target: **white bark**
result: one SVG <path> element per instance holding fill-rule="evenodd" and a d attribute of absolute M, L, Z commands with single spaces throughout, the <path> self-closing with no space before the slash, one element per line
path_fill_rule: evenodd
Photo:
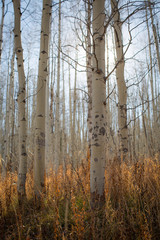
<path fill-rule="evenodd" d="M 19 122 L 19 160 L 18 181 L 18 192 L 21 196 L 25 195 L 25 185 L 27 169 L 27 164 L 26 143 L 26 113 L 25 115 L 26 90 L 25 77 L 23 59 L 23 52 L 21 40 L 21 17 L 20 4 L 20 0 L 13 0 L 14 12 L 14 16 L 15 24 L 14 33 L 15 49 L 17 61 L 18 76 L 19 82 L 18 102 Z"/>
<path fill-rule="evenodd" d="M 68 68 L 69 77 L 68 75 L 69 81 L 69 152 L 71 152 L 71 160 L 70 162 L 72 166 L 72 160 L 73 162 L 72 157 L 72 142 L 71 140 L 72 136 L 71 138 L 72 132 L 72 104 L 71 89 L 71 78 L 70 67 L 70 63 L 68 63 L 68 66 L 69 70 Z"/>
<path fill-rule="evenodd" d="M 75 68 L 75 72 L 74 83 L 74 87 L 73 104 L 73 110 L 72 121 L 71 138 L 71 161 L 72 167 L 74 170 L 76 166 L 77 168 L 77 158 L 75 153 L 76 149 L 75 147 L 76 145 L 75 131 L 76 125 L 76 112 L 77 96 L 76 92 L 77 80 L 77 66 L 78 56 L 76 57 Z"/>
<path fill-rule="evenodd" d="M 50 0 L 43 0 L 42 20 L 41 25 L 41 38 L 40 47 L 39 68 L 38 74 L 37 93 L 37 101 L 36 114 L 35 145 L 35 150 L 34 154 L 35 158 L 34 165 L 34 187 L 36 196 L 39 197 L 44 188 L 44 184 L 45 164 L 45 130 L 46 108 L 46 82 L 48 78 L 48 67 L 49 45 L 49 41 L 51 14 L 52 5 L 52 1 Z"/>
<path fill-rule="evenodd" d="M 62 108 L 63 114 L 62 131 L 62 155 L 63 167 L 64 173 L 66 169 L 66 125 L 65 110 L 65 85 L 64 70 L 64 59 L 62 63 L 63 79 L 63 104 Z"/>
<path fill-rule="evenodd" d="M 159 47 L 158 36 L 155 24 L 154 25 L 154 20 L 152 12 L 151 2 L 152 1 L 148 0 L 150 13 L 151 17 L 151 21 L 153 33 L 155 43 L 156 49 L 156 51 L 158 63 L 159 75 L 160 73 L 160 56 Z"/>
<path fill-rule="evenodd" d="M 105 171 L 106 142 L 106 91 L 105 68 L 105 46 L 104 23 L 105 15 L 104 10 L 104 6 L 105 0 L 95 0 L 93 3 L 93 63 L 93 67 L 92 90 L 92 132 L 91 153 L 91 157 L 90 180 L 91 202 L 92 208 L 103 205 L 104 201 L 104 187 L 105 179 L 104 175 Z"/>
<path fill-rule="evenodd" d="M 10 62 L 8 59 L 8 74 L 7 78 L 6 95 L 6 106 L 5 123 L 5 129 L 4 146 L 4 159 L 2 166 L 2 173 L 3 177 L 6 177 L 7 170 L 7 166 L 9 158 L 9 121 L 10 113 L 9 115 L 10 101 L 9 93 L 10 83 L 10 79 L 9 74 L 10 76 L 9 70 L 10 66 Z M 9 55 L 9 60 L 10 58 L 10 54 Z M 8 52 L 10 53 L 10 51 Z"/>
<path fill-rule="evenodd" d="M 57 83 L 56 100 L 56 107 L 55 124 L 55 167 L 56 173 L 58 169 L 60 164 L 60 60 L 61 42 L 61 0 L 59 0 L 59 28 L 58 45 L 58 55 L 57 72 Z"/>
<path fill-rule="evenodd" d="M 118 8 L 118 1 L 116 0 L 111 0 L 111 4 L 113 16 L 114 26 L 114 33 L 116 49 L 117 61 L 118 64 L 116 70 L 116 77 L 118 88 L 118 102 L 119 100 L 118 107 L 118 117 L 119 129 L 120 147 L 119 152 L 120 150 L 121 159 L 125 161 L 126 159 L 127 161 L 128 145 L 128 139 L 127 118 L 127 112 L 126 108 L 127 100 L 127 90 L 125 81 L 124 76 L 124 66 L 125 64 L 123 50 L 122 29 L 122 24 L 120 20 L 120 14 Z"/>
<path fill-rule="evenodd" d="M 3 33 L 4 19 L 4 14 L 5 4 L 5 0 L 2 0 L 2 14 L 1 18 L 0 31 L 0 65 L 1 67 L 1 62 L 2 48 L 3 37 Z"/>
<path fill-rule="evenodd" d="M 86 48 L 86 56 L 87 78 L 88 96 L 88 116 L 87 120 L 88 130 L 88 135 L 89 149 L 89 151 L 91 146 L 92 128 L 92 121 L 91 117 L 92 107 L 92 69 L 91 67 L 92 63 L 91 46 L 91 5 L 90 0 L 88 0 L 87 7 L 87 31 Z"/>

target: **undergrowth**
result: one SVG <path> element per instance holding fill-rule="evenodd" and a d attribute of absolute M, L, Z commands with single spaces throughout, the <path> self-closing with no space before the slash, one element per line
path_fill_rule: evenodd
<path fill-rule="evenodd" d="M 26 190 L 26 197 L 22 206 L 18 205 L 17 184 L 17 175 L 9 172 L 5 180 L 0 177 L 0 240 L 10 240 L 14 239 L 19 240 L 43 239 L 41 240 L 64 239 L 74 239 L 72 240 L 81 239 L 100 239 L 115 240 L 119 239 L 134 240 L 160 240 L 160 163 L 154 160 L 146 159 L 145 161 L 129 166 L 124 163 L 120 166 L 114 161 L 106 167 L 106 181 L 105 192 L 106 202 L 103 211 L 104 217 L 98 224 L 96 220 L 99 213 L 93 212 L 90 208 L 90 200 L 89 163 L 83 163 L 81 167 L 77 170 L 73 171 L 68 167 L 65 174 L 61 168 L 56 176 L 52 169 L 46 177 L 46 187 L 41 199 L 41 207 L 38 206 L 34 199 L 33 182 L 33 174 L 31 170 L 27 175 Z"/>

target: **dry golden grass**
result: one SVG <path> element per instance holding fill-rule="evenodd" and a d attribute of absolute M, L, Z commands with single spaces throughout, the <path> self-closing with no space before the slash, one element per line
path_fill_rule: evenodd
<path fill-rule="evenodd" d="M 121 166 L 114 162 L 106 167 L 106 184 L 105 189 L 106 203 L 103 212 L 103 220 L 99 213 L 93 213 L 90 208 L 89 163 L 83 163 L 79 169 L 72 172 L 69 165 L 65 173 L 60 167 L 57 177 L 52 170 L 46 177 L 46 191 L 42 195 L 42 199 L 41 208 L 37 207 L 34 197 L 33 184 L 33 175 L 31 170 L 27 175 L 26 192 L 27 196 L 23 206 L 19 207 L 18 202 L 18 198 L 16 188 L 17 175 L 8 173 L 5 180 L 0 177 L 0 239 L 10 240 L 13 239 L 19 240 L 44 239 L 75 239 L 99 239 L 116 240 L 121 239 L 132 240 L 143 240 L 160 239 L 160 162 L 149 159 L 143 160 L 145 161 L 129 166 L 124 163 Z"/>

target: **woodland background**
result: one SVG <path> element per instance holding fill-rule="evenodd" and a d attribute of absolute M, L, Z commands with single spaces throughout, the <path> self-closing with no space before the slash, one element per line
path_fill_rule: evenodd
<path fill-rule="evenodd" d="M 136 239 L 160 239 L 160 155 L 160 81 L 159 16 L 160 2 L 148 0 L 139 1 L 117 0 L 108 1 L 100 0 L 72 0 L 57 1 L 45 0 L 41 1 L 33 0 L 1 0 L 0 33 L 0 185 L 0 236 L 4 239 Z"/>

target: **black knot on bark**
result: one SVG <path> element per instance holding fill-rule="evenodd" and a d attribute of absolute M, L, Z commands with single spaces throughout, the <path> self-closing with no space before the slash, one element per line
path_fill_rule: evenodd
<path fill-rule="evenodd" d="M 101 127 L 99 131 L 100 134 L 104 136 L 106 132 L 105 128 L 103 127 Z"/>

